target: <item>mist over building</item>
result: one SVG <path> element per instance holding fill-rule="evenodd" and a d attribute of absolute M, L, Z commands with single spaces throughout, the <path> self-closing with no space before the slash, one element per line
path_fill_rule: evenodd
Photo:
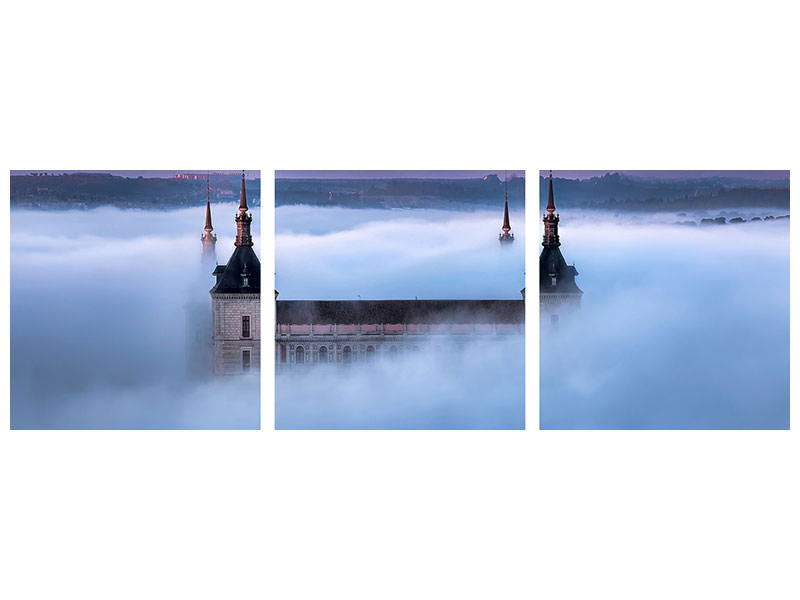
<path fill-rule="evenodd" d="M 338 178 L 276 181 L 276 426 L 280 428 L 386 428 L 391 429 L 492 428 L 513 429 L 524 428 L 524 179 L 517 177 L 506 187 L 501 179 L 485 173 L 445 180 L 420 173 L 404 173 L 404 178 L 374 177 Z M 516 215 L 518 227 L 511 234 L 511 224 Z"/>
<path fill-rule="evenodd" d="M 756 172 L 722 172 L 697 178 L 693 172 L 650 173 L 639 178 L 622 171 L 573 181 L 565 178 L 562 171 L 540 177 L 544 227 L 540 263 L 541 347 L 540 358 L 540 427 L 547 429 L 786 429 L 789 425 L 789 206 L 772 203 L 788 199 L 788 182 Z M 581 261 L 581 286 L 577 285 L 573 259 Z M 569 188 L 573 201 L 562 204 L 562 189 Z M 608 195 L 629 190 L 631 197 Z"/>
<path fill-rule="evenodd" d="M 452 299 L 320 300 L 280 300 L 276 289 L 276 363 L 278 367 L 326 363 L 368 362 L 380 357 L 391 357 L 403 353 L 442 349 L 444 343 L 461 345 L 479 340 L 482 344 L 503 336 L 524 334 L 524 297 L 518 300 L 473 299 L 469 300 Z M 501 245 L 513 243 L 509 214 L 507 181 L 504 186 L 504 213 L 499 241 Z"/>
<path fill-rule="evenodd" d="M 12 195 L 24 196 L 30 188 L 28 178 L 37 180 L 45 187 L 56 181 L 59 195 L 50 203 L 11 205 L 11 427 L 22 429 L 248 429 L 259 427 L 259 382 L 255 352 L 259 329 L 258 312 L 253 312 L 250 340 L 241 340 L 241 346 L 254 345 L 249 376 L 242 366 L 242 351 L 237 352 L 237 377 L 215 377 L 212 285 L 217 253 L 225 268 L 235 250 L 236 220 L 224 226 L 223 214 L 241 214 L 236 204 L 219 193 L 235 177 L 237 196 L 241 195 L 241 173 L 211 172 L 211 191 L 205 170 L 190 179 L 175 179 L 175 172 L 152 173 L 151 178 L 108 177 L 102 173 L 55 175 L 12 176 Z M 90 187 L 107 185 L 102 206 L 71 208 L 60 201 L 87 193 Z M 258 208 L 249 209 L 253 175 L 246 174 L 247 218 L 241 232 L 257 247 Z M 161 195 L 160 190 L 178 190 L 180 195 Z M 70 181 L 79 183 L 70 191 Z"/>

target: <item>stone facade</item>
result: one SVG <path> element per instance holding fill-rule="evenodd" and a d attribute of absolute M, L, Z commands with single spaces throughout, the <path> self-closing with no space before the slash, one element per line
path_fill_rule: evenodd
<path fill-rule="evenodd" d="M 540 331 L 546 331 L 557 327 L 560 321 L 571 313 L 579 309 L 581 304 L 581 295 L 577 294 L 563 293 L 565 294 L 542 293 L 540 296 Z"/>
<path fill-rule="evenodd" d="M 260 366 L 260 294 L 214 294 L 212 298 L 213 320 L 213 340 L 215 375 L 231 375 L 245 373 L 250 370 L 258 370 Z"/>

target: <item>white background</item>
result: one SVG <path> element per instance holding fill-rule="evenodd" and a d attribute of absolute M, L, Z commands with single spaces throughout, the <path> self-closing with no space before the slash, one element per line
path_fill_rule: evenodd
<path fill-rule="evenodd" d="M 0 429 L 0 593 L 7 598 L 727 598 L 798 598 L 798 435 L 791 432 L 538 432 L 537 302 L 528 302 L 527 432 L 273 432 L 271 370 L 262 371 L 262 432 L 9 432 L 6 409 Z M 535 206 L 537 169 L 790 169 L 797 161 L 797 15 L 778 2 L 427 2 L 252 2 L 13 2 L 2 8 L 2 169 L 262 169 L 264 207 L 272 201 L 271 169 L 528 169 L 528 206 Z M 271 211 L 264 209 L 262 262 L 267 273 L 273 261 Z M 527 263 L 534 274 L 538 247 L 529 243 Z M 269 324 L 274 310 L 266 284 L 264 310 Z M 272 345 L 265 343 L 264 365 L 271 365 Z M 530 210 L 528 228 L 535 232 L 537 214 Z M 2 210 L 3 235 L 8 236 L 7 210 Z M 0 263 L 8 268 L 7 242 Z M 8 289 L 0 297 L 7 315 Z"/>

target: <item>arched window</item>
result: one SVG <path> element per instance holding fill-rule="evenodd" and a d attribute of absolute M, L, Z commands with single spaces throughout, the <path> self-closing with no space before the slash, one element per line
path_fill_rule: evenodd
<path fill-rule="evenodd" d="M 327 362 L 327 348 L 323 346 L 319 348 L 318 358 L 319 362 Z"/>
<path fill-rule="evenodd" d="M 350 347 L 349 346 L 345 346 L 342 352 L 342 356 L 343 362 L 351 362 L 352 358 L 352 352 Z"/>
<path fill-rule="evenodd" d="M 372 345 L 368 345 L 366 351 L 366 357 L 368 361 L 370 361 L 374 359 L 375 353 L 375 349 Z"/>
<path fill-rule="evenodd" d="M 296 349 L 296 356 L 295 360 L 296 364 L 303 364 L 305 359 L 305 352 L 303 347 L 299 345 Z"/>

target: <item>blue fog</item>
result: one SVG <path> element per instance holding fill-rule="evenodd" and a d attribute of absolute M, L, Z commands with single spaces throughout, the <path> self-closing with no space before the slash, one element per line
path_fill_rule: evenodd
<path fill-rule="evenodd" d="M 502 249 L 497 240 L 503 211 L 462 212 L 429 210 L 368 210 L 290 206 L 276 209 L 276 286 L 282 299 L 396 299 L 473 298 L 520 299 L 524 283 L 524 214 L 510 215 L 517 243 Z M 276 428 L 291 429 L 524 429 L 524 340 L 521 336 L 503 341 L 491 340 L 459 345 L 445 340 L 418 351 L 369 364 L 279 370 L 276 374 Z"/>
<path fill-rule="evenodd" d="M 11 211 L 11 427 L 20 429 L 189 428 L 259 428 L 259 377 L 224 379 L 210 377 L 210 296 L 213 265 L 201 265 L 199 236 L 204 220 L 204 207 L 164 211 L 121 210 L 109 207 L 86 211 Z M 233 249 L 235 204 L 214 205 L 214 222 L 218 232 L 217 257 L 224 263 Z M 258 221 L 258 208 L 254 211 L 254 227 Z"/>
<path fill-rule="evenodd" d="M 584 293 L 580 311 L 562 319 L 556 332 L 543 332 L 541 343 L 541 387 L 540 410 L 541 428 L 666 429 L 784 429 L 789 427 L 789 224 L 782 221 L 691 228 L 666 225 L 663 216 L 613 223 L 607 215 L 562 214 L 561 241 L 566 261 L 575 263 L 580 275 L 577 280 Z"/>
<path fill-rule="evenodd" d="M 469 299 L 474 298 L 519 299 L 524 285 L 524 214 L 511 214 L 511 223 L 517 241 L 510 247 L 500 247 L 497 238 L 502 220 L 502 208 L 498 211 L 462 212 L 420 209 L 414 210 L 380 210 L 289 206 L 276 209 L 276 285 L 282 299 L 412 299 L 416 296 L 422 299 Z"/>

